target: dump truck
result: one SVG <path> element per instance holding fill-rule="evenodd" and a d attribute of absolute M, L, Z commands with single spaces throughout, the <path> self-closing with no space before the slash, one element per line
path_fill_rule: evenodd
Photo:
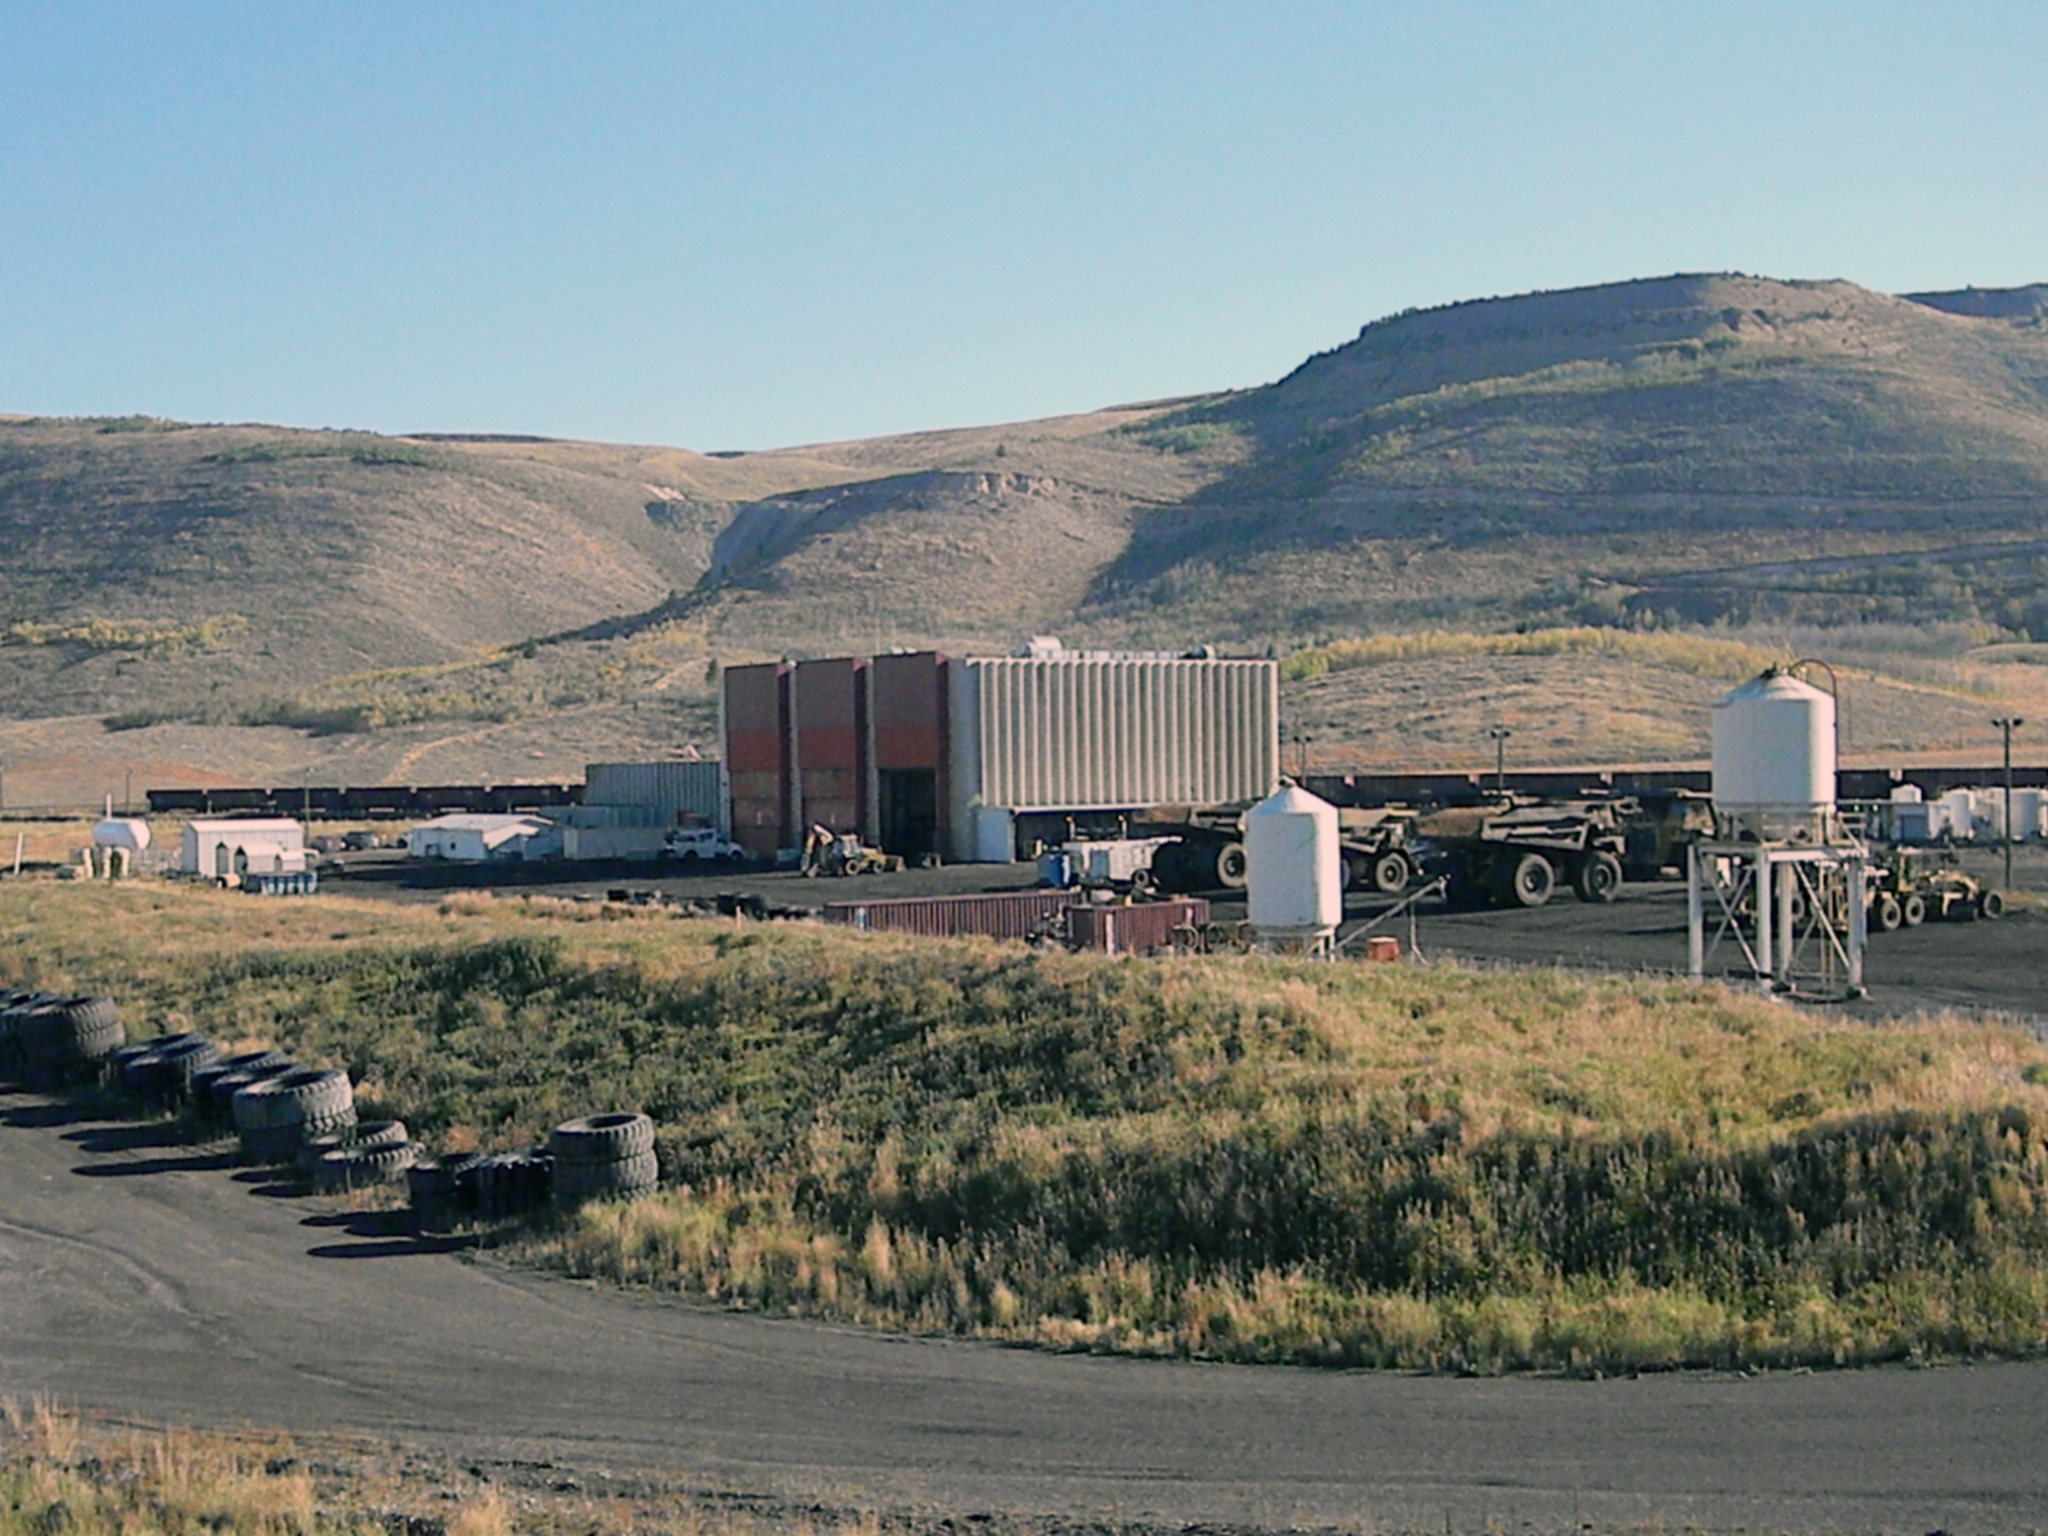
<path fill-rule="evenodd" d="M 1611 799 L 1546 802 L 1509 798 L 1478 806 L 1449 808 L 1421 819 L 1416 842 L 1424 875 L 1445 879 L 1445 901 L 1452 906 L 1538 907 L 1546 903 L 1559 885 L 1569 885 L 1583 902 L 1608 903 L 1619 898 L 1625 877 L 1626 825 L 1642 808 L 1630 796 Z"/>
<path fill-rule="evenodd" d="M 1153 852 L 1150 868 L 1151 883 L 1159 890 L 1180 893 L 1245 889 L 1249 869 L 1241 820 L 1247 805 L 1206 808 L 1178 808 L 1132 821 L 1132 832 L 1173 839 Z M 1410 843 L 1417 813 L 1404 805 L 1365 809 L 1338 809 L 1339 843 L 1344 887 L 1393 894 L 1408 888 L 1417 870 Z"/>

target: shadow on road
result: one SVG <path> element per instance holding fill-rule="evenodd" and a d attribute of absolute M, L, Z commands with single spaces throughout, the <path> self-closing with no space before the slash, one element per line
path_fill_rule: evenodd
<path fill-rule="evenodd" d="M 360 1242 L 319 1244 L 307 1250 L 310 1257 L 333 1259 L 362 1259 L 423 1256 L 454 1252 L 476 1246 L 476 1239 L 470 1235 L 419 1234 L 412 1230 L 410 1212 L 400 1210 L 324 1213 L 307 1217 L 300 1223 L 307 1228 L 336 1230 Z"/>
<path fill-rule="evenodd" d="M 70 1104 L 58 1103 L 15 1105 L 0 1115 L 0 1122 L 11 1127 L 25 1129 L 45 1129 L 81 1124 L 87 1118 Z"/>
<path fill-rule="evenodd" d="M 107 1154 L 153 1148 L 192 1145 L 192 1138 L 173 1123 L 120 1125 L 93 1126 L 65 1132 L 65 1139 L 76 1142 L 84 1151 L 97 1154 Z"/>
<path fill-rule="evenodd" d="M 71 1170 L 78 1176 L 97 1179 L 124 1178 L 164 1173 L 220 1171 L 234 1166 L 235 1158 L 231 1152 L 208 1152 L 119 1163 L 80 1166 Z"/>

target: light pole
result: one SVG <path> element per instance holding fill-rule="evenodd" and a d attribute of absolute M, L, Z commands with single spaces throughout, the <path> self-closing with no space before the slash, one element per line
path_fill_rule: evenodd
<path fill-rule="evenodd" d="M 1497 724 L 1489 728 L 1489 735 L 1495 744 L 1496 758 L 1496 793 L 1504 795 L 1505 791 L 1504 768 L 1505 743 L 1513 734 L 1512 730 L 1502 725 Z"/>
<path fill-rule="evenodd" d="M 1296 781 L 1304 787 L 1309 765 L 1309 747 L 1313 739 L 1310 735 L 1297 733 L 1292 739 L 1297 751 L 1297 770 Z"/>
<path fill-rule="evenodd" d="M 2003 827 L 2004 835 L 2004 888 L 2010 892 L 2013 883 L 2012 866 L 2013 832 L 2012 808 L 2013 786 L 2012 761 L 2012 732 L 2024 723 L 2024 718 L 2016 716 L 2002 716 L 1993 719 L 1992 724 L 2001 729 L 2003 737 L 2004 805 Z"/>

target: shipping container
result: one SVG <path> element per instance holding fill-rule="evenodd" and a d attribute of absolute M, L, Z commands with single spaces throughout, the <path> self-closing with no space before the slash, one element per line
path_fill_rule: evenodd
<path fill-rule="evenodd" d="M 779 850 L 799 845 L 800 837 L 794 815 L 789 746 L 790 710 L 789 667 L 779 662 L 724 668 L 721 693 L 721 735 L 731 808 L 728 835 L 754 855 L 772 859 Z"/>
<path fill-rule="evenodd" d="M 1140 955 L 1170 951 L 1175 948 L 1177 929 L 1181 937 L 1209 923 L 1209 903 L 1196 897 L 1138 904 L 1074 905 L 1067 912 L 1068 938 L 1074 948 L 1114 955 Z"/>
<path fill-rule="evenodd" d="M 676 826 L 681 817 L 729 831 L 723 763 L 717 760 L 675 761 L 634 763 L 594 763 L 586 766 L 583 802 L 586 806 L 647 808 L 655 814 L 651 825 Z"/>
<path fill-rule="evenodd" d="M 991 894 L 836 902 L 825 905 L 825 921 L 873 932 L 903 932 L 935 937 L 978 935 L 1004 939 L 1025 939 L 1052 923 L 1057 928 L 1062 911 L 1074 900 L 1070 893 L 1056 889 Z"/>

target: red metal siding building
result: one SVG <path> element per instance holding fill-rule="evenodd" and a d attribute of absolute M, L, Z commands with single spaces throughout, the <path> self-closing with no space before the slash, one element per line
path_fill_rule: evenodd
<path fill-rule="evenodd" d="M 789 668 L 779 663 L 727 667 L 723 673 L 723 738 L 732 805 L 731 837 L 754 855 L 771 859 L 779 850 L 797 844 L 792 834 L 790 761 L 786 746 L 789 740 L 790 710 Z"/>
<path fill-rule="evenodd" d="M 791 731 L 798 798 L 797 842 L 813 824 L 837 833 L 868 832 L 866 663 L 857 658 L 801 661 L 794 667 L 791 691 Z"/>
<path fill-rule="evenodd" d="M 945 658 L 933 651 L 875 657 L 867 667 L 872 775 L 869 800 L 874 822 L 864 830 L 878 847 L 912 861 L 950 850 L 948 694 Z"/>

